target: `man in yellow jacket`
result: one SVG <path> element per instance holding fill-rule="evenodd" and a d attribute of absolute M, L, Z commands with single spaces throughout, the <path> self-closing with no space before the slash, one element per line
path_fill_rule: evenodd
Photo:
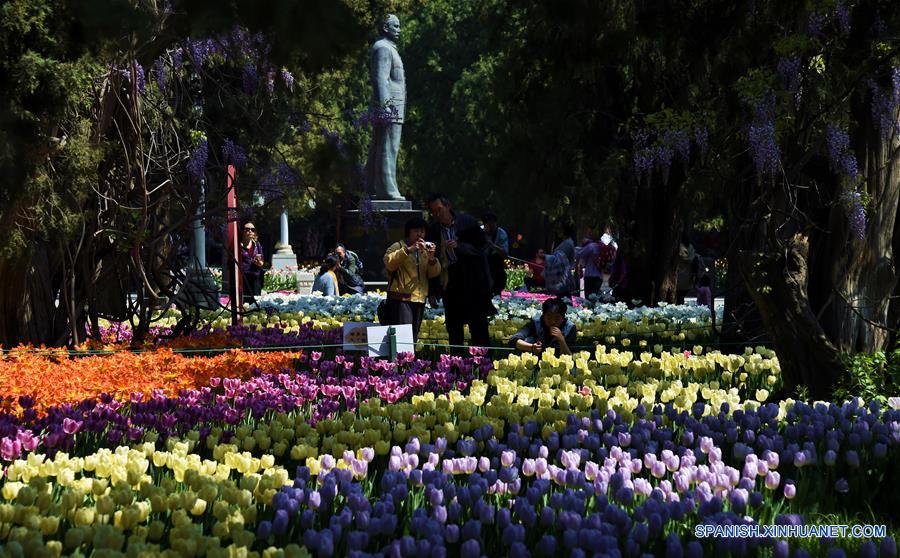
<path fill-rule="evenodd" d="M 405 238 L 389 247 L 384 256 L 384 263 L 388 271 L 389 279 L 387 298 L 387 316 L 390 325 L 412 324 L 414 340 L 418 340 L 418 335 L 425 308 L 425 303 L 428 297 L 429 280 L 438 276 L 441 271 L 441 265 L 435 256 L 435 245 L 424 241 L 428 222 L 419 217 L 408 220 L 404 227 Z"/>

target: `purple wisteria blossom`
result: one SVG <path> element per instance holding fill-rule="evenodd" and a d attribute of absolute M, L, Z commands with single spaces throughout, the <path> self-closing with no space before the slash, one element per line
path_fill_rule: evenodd
<path fill-rule="evenodd" d="M 293 74 L 287 70 L 283 69 L 281 72 L 281 78 L 286 87 L 292 92 L 293 92 L 295 81 Z"/>
<path fill-rule="evenodd" d="M 256 65 L 251 62 L 249 62 L 244 65 L 242 72 L 242 81 L 244 93 L 248 95 L 254 95 L 257 90 L 259 82 L 259 78 Z"/>
<path fill-rule="evenodd" d="M 208 144 L 207 140 L 203 139 L 197 145 L 191 154 L 186 166 L 187 170 L 191 177 L 198 181 L 204 178 L 209 153 L 208 152 Z"/>
<path fill-rule="evenodd" d="M 247 161 L 246 151 L 239 145 L 235 143 L 229 138 L 225 138 L 222 147 L 222 153 L 223 159 L 226 164 L 232 164 L 237 167 L 241 167 L 245 165 Z"/>
<path fill-rule="evenodd" d="M 855 181 L 858 177 L 859 172 L 857 162 L 855 156 L 849 151 L 849 136 L 846 131 L 831 124 L 826 125 L 826 142 L 828 149 L 829 159 L 833 168 L 841 172 L 851 180 Z"/>
<path fill-rule="evenodd" d="M 163 57 L 159 57 L 154 63 L 152 72 L 160 93 L 166 93 L 166 75 L 165 60 Z"/>
<path fill-rule="evenodd" d="M 775 96 L 771 91 L 766 94 L 752 101 L 753 118 L 748 128 L 748 138 L 751 149 L 751 155 L 756 166 L 757 172 L 761 175 L 769 175 L 777 173 L 781 165 L 780 152 L 776 139 L 775 120 Z"/>
<path fill-rule="evenodd" d="M 777 67 L 777 71 L 785 89 L 794 94 L 794 98 L 795 104 L 799 104 L 801 98 L 800 79 L 800 58 L 796 56 L 778 58 Z"/>
<path fill-rule="evenodd" d="M 900 106 L 900 67 L 893 67 L 891 71 L 891 82 L 890 89 L 881 88 L 872 78 L 867 81 L 871 96 L 871 113 L 874 122 L 881 132 L 883 138 L 887 138 L 895 131 L 900 131 L 900 123 L 897 118 L 897 111 Z"/>

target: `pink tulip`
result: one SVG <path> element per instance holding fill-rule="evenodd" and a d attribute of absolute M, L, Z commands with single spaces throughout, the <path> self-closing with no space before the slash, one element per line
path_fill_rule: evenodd
<path fill-rule="evenodd" d="M 19 441 L 5 436 L 0 442 L 0 457 L 6 461 L 10 461 L 19 457 L 22 451 L 22 443 Z"/>
<path fill-rule="evenodd" d="M 63 421 L 63 431 L 67 434 L 71 435 L 77 433 L 81 428 L 84 422 L 80 421 L 76 421 L 67 417 Z"/>
<path fill-rule="evenodd" d="M 16 437 L 17 441 L 21 442 L 23 450 L 30 452 L 35 450 L 39 444 L 39 439 L 33 435 L 32 431 L 25 430 L 21 430 L 17 432 Z"/>

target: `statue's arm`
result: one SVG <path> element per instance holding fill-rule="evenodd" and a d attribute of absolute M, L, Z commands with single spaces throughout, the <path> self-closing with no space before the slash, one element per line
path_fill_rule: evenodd
<path fill-rule="evenodd" d="M 374 83 L 374 92 L 376 96 L 376 104 L 381 108 L 385 108 L 391 97 L 389 83 L 392 64 L 392 58 L 389 49 L 385 48 L 376 48 L 373 54 L 372 66 L 372 71 Z"/>

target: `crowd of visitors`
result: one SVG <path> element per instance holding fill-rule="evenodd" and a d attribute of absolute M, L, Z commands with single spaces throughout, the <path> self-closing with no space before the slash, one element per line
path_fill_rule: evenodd
<path fill-rule="evenodd" d="M 497 312 L 491 300 L 507 287 L 507 261 L 511 260 L 509 235 L 498 223 L 498 216 L 491 211 L 483 213 L 480 222 L 470 214 L 456 211 L 450 199 L 442 194 L 433 194 L 427 200 L 430 222 L 418 216 L 405 222 L 403 239 L 387 247 L 382 260 L 388 277 L 386 302 L 379 310 L 379 322 L 388 325 L 411 324 L 414 340 L 418 341 L 426 304 L 437 305 L 441 300 L 451 349 L 462 349 L 467 325 L 473 346 L 489 346 L 488 319 Z M 566 296 L 581 296 L 603 301 L 630 301 L 628 261 L 626 255 L 628 240 L 607 225 L 595 241 L 590 230 L 577 242 L 575 226 L 563 220 L 555 226 L 556 240 L 551 252 L 539 247 L 530 261 L 517 260 L 525 264 L 524 290 L 543 292 L 554 296 L 543 304 L 541 315 L 529 322 L 512 337 L 512 346 L 519 350 L 539 353 L 550 347 L 567 354 L 576 334 L 575 325 L 566 320 Z M 365 284 L 362 278 L 363 262 L 357 254 L 338 243 L 322 262 L 313 285 L 313 291 L 329 296 L 365 292 Z M 677 253 L 677 283 L 667 297 L 682 303 L 689 290 L 696 291 L 698 304 L 709 307 L 715 320 L 712 280 L 686 234 Z M 246 299 L 252 302 L 260 293 L 265 269 L 262 250 L 253 223 L 244 224 L 241 248 L 241 268 L 244 275 Z"/>

